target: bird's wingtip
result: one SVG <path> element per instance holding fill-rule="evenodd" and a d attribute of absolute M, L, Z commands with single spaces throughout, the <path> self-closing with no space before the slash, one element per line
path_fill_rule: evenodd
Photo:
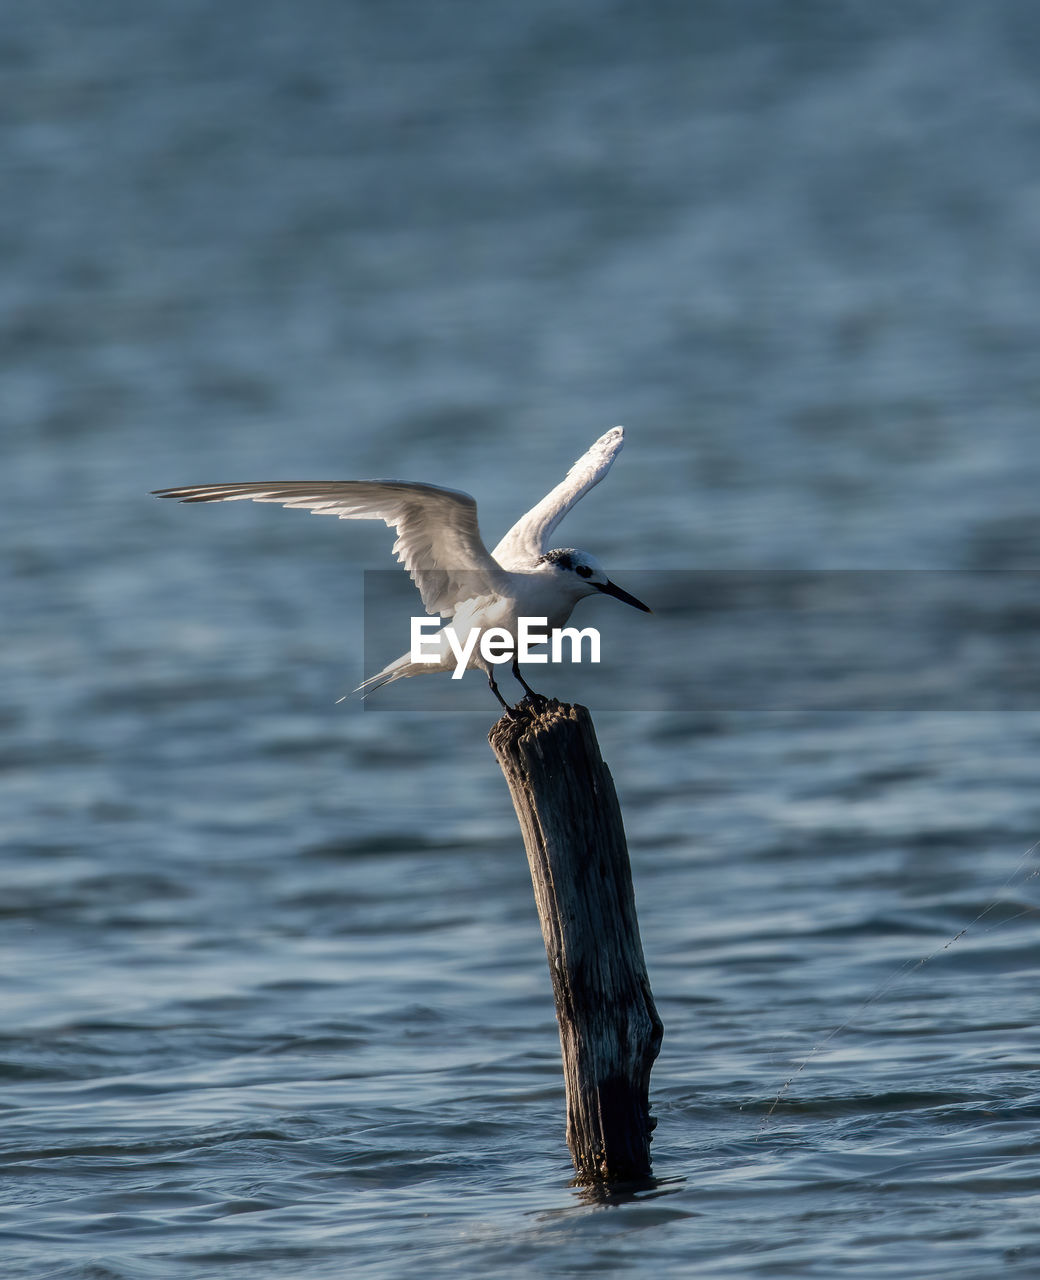
<path fill-rule="evenodd" d="M 611 428 L 607 431 L 598 439 L 593 447 L 599 447 L 607 449 L 620 447 L 624 441 L 624 427 L 620 425 Z"/>

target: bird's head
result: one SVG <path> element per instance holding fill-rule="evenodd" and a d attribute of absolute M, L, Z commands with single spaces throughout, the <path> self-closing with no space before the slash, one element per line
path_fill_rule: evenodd
<path fill-rule="evenodd" d="M 599 561 L 589 553 L 573 548 L 551 550 L 544 555 L 539 563 L 552 573 L 557 581 L 571 592 L 575 600 L 600 593 L 612 596 L 636 608 L 649 613 L 650 608 L 611 582 Z"/>

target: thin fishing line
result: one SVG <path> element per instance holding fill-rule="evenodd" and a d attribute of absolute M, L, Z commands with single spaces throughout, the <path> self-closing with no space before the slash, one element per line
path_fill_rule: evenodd
<path fill-rule="evenodd" d="M 780 1087 L 759 1126 L 759 1131 L 763 1130 L 798 1078 L 811 1062 L 835 1037 L 848 1028 L 869 1008 L 883 997 L 903 978 L 923 967 L 958 942 L 968 931 L 985 918 L 1000 904 L 1003 892 L 1016 880 L 1023 868 L 1040 846 L 1040 839 L 1027 849 L 1001 887 L 1000 894 L 990 900 L 984 908 L 955 934 L 929 953 L 916 960 L 906 961 L 882 982 L 853 1012 L 849 1017 L 816 1043 L 797 1068 Z M 987 934 L 1023 916 L 1034 913 L 1036 909 L 1029 907 L 1004 920 L 999 921 L 986 930 Z M 1023 885 L 1040 874 L 1040 867 L 1036 867 L 1022 881 Z"/>

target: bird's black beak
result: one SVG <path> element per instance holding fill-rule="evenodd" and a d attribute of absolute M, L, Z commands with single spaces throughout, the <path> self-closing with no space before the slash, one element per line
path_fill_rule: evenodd
<path fill-rule="evenodd" d="M 644 612 L 651 613 L 651 609 L 631 595 L 608 580 L 605 584 L 599 583 L 593 584 L 600 591 Z"/>

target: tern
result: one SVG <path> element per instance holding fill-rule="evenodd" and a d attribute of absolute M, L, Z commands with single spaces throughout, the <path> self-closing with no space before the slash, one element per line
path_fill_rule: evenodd
<path fill-rule="evenodd" d="M 650 608 L 612 582 L 595 556 L 574 548 L 549 549 L 550 535 L 577 501 L 604 478 L 624 444 L 623 428 L 618 426 L 603 434 L 571 468 L 565 479 L 514 524 L 490 554 L 479 532 L 476 501 L 465 492 L 419 483 L 396 481 L 251 482 L 168 488 L 153 491 L 156 496 L 188 503 L 245 500 L 274 503 L 346 519 L 381 519 L 398 534 L 393 549 L 418 589 L 425 609 L 431 617 L 451 619 L 450 630 L 461 635 L 501 627 L 516 640 L 519 618 L 544 619 L 550 629 L 564 626 L 578 600 L 602 592 L 649 614 Z M 408 652 L 357 687 L 366 691 L 418 674 L 449 670 L 456 662 L 444 627 L 439 636 L 439 658 L 416 663 Z M 494 667 L 474 644 L 466 666 L 484 670 L 492 692 L 508 713 L 512 710 L 495 683 Z M 535 702 L 545 701 L 523 678 L 514 647 L 511 672 Z"/>

